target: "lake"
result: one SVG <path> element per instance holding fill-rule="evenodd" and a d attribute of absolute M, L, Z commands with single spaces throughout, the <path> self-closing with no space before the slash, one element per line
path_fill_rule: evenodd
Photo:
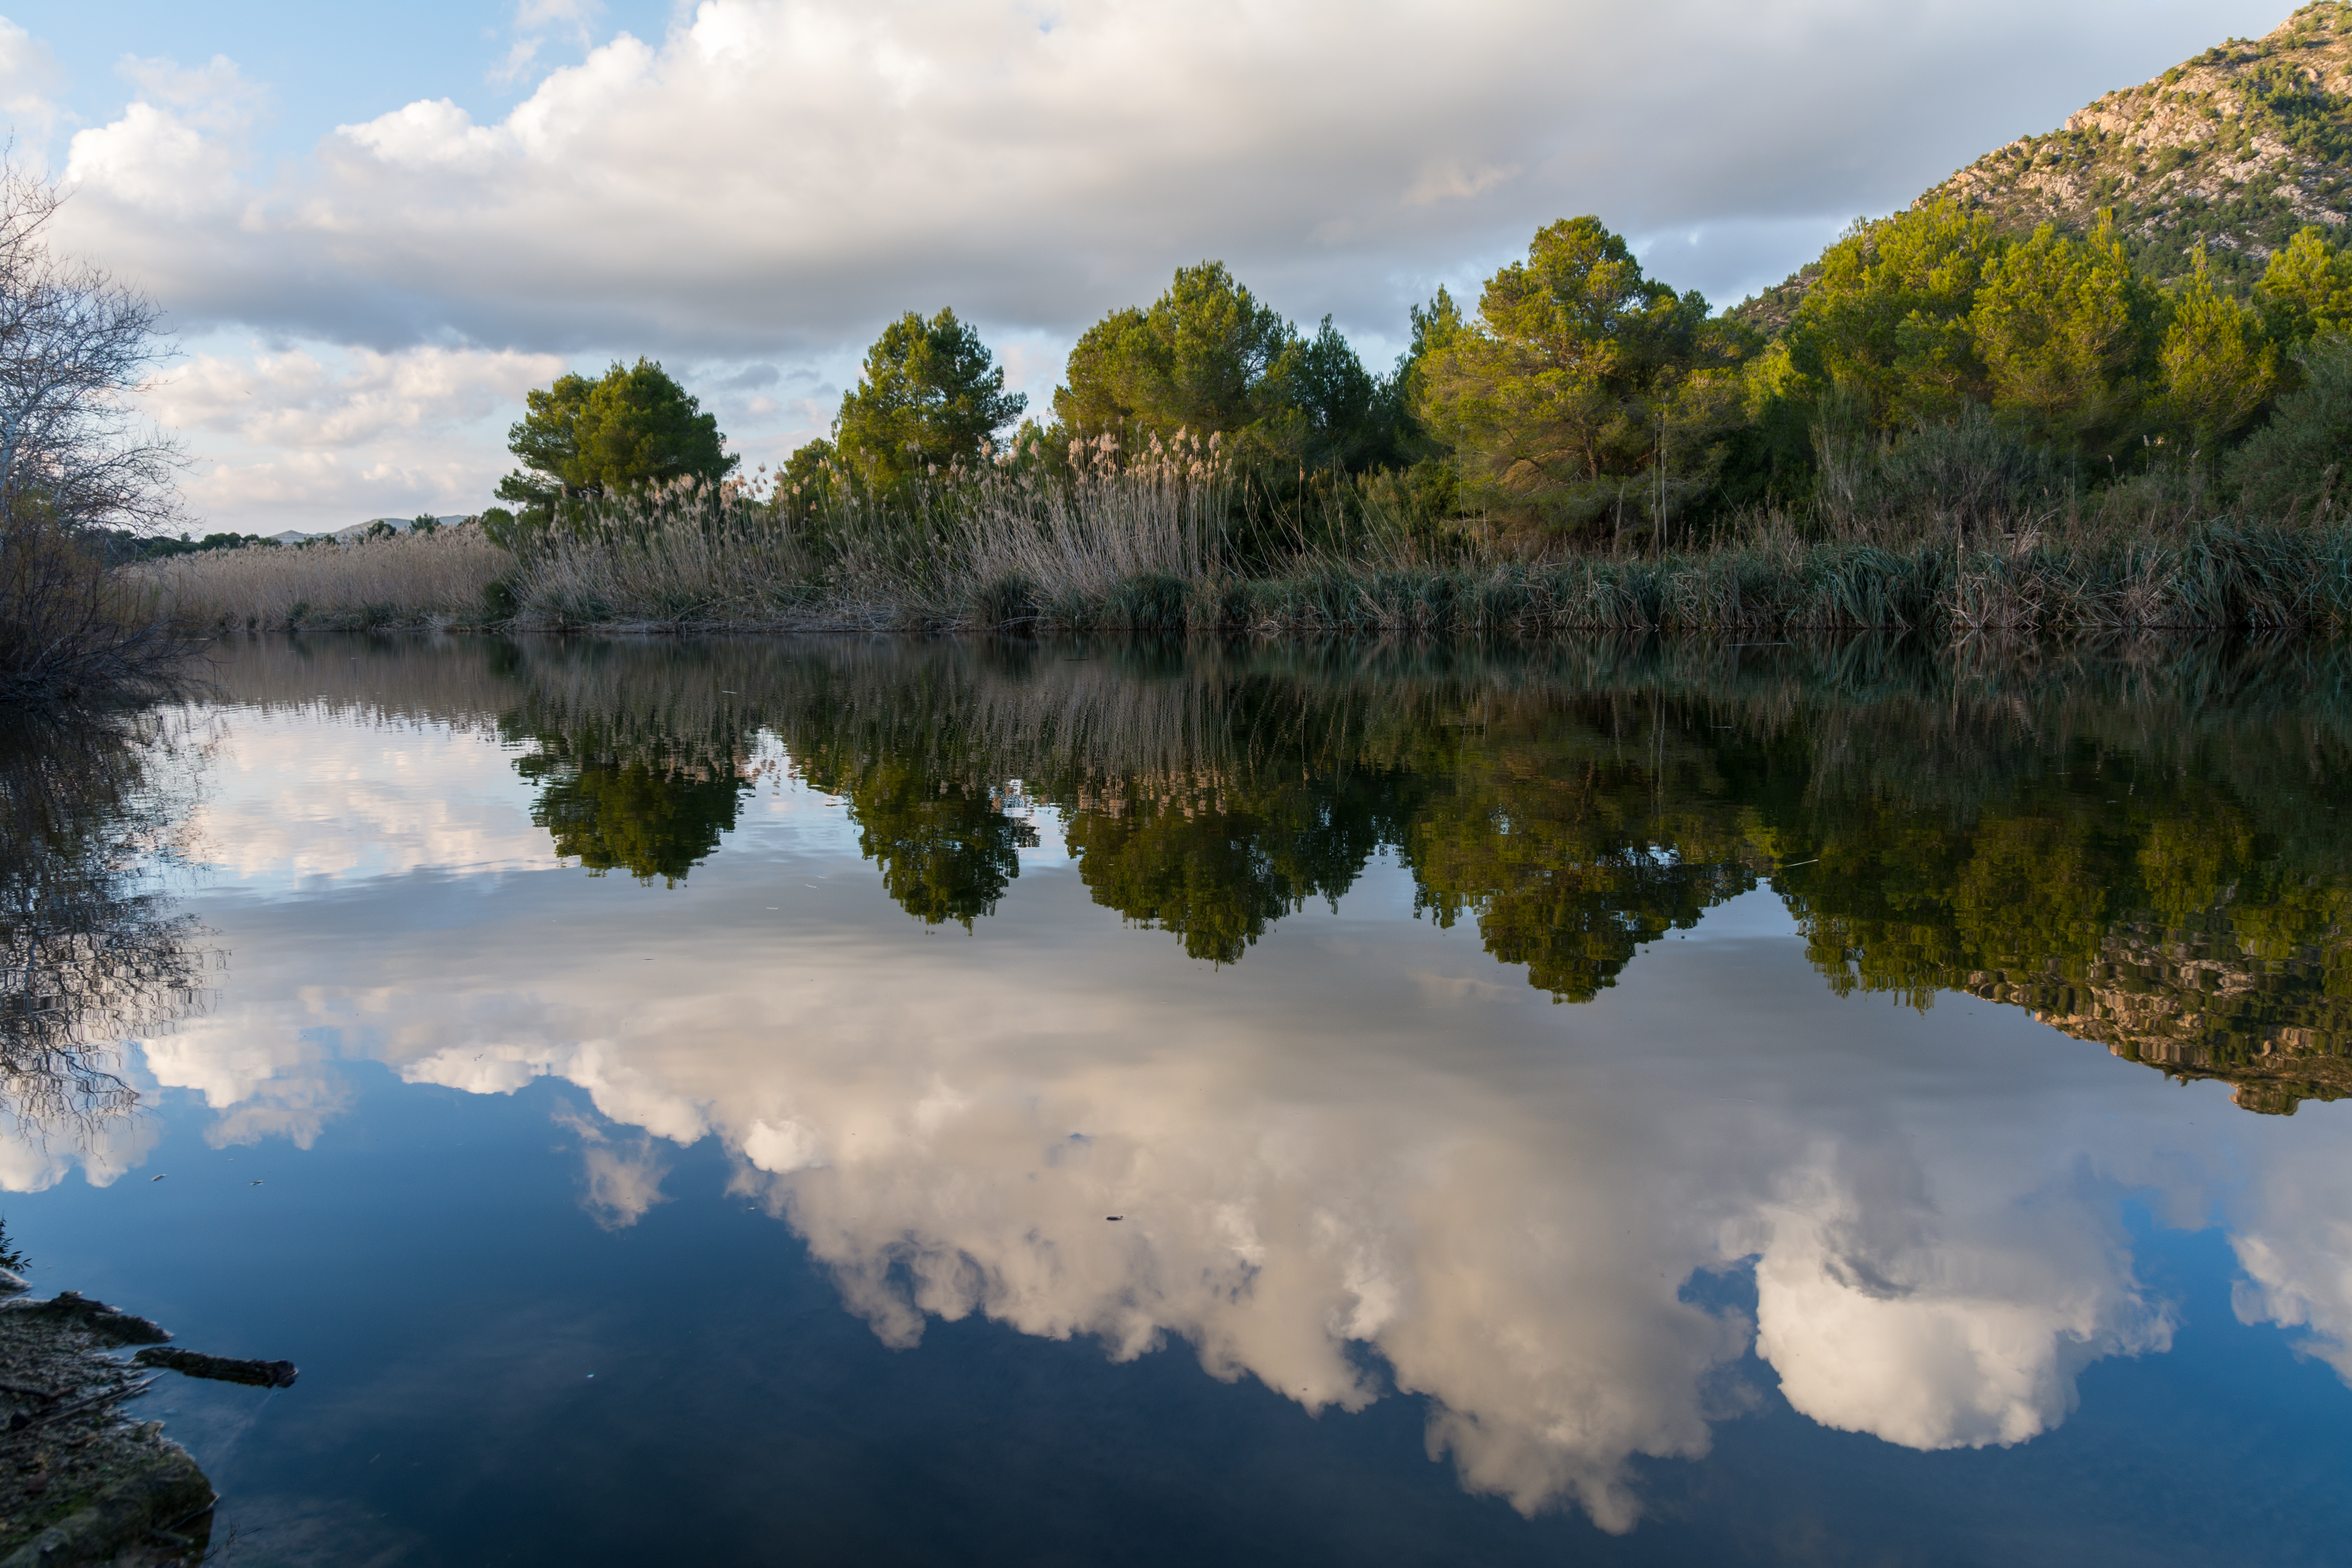
<path fill-rule="evenodd" d="M 4 1218 L 39 1289 L 77 1289 L 163 1322 L 193 1349 L 299 1363 L 291 1390 L 168 1381 L 143 1401 L 220 1489 L 226 1563 L 2336 1563 L 2352 1520 L 2352 659 L 2326 646 L 1927 649 L 1897 642 L 1500 648 L 788 640 L 516 642 L 311 637 L 224 643 L 206 693 L 100 735 L 9 734 L 0 909 L 55 973 L 13 1009 Z"/>

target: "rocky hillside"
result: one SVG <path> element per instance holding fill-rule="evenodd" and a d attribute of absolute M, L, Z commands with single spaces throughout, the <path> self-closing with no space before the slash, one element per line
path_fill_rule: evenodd
<path fill-rule="evenodd" d="M 1922 204 L 1944 197 L 1989 212 L 2002 229 L 2028 233 L 2044 221 L 2079 232 L 2092 227 L 2101 209 L 2113 208 L 2118 231 L 2150 275 L 2167 279 L 2189 270 L 2192 250 L 2202 242 L 2216 271 L 2250 283 L 2272 251 L 2306 225 L 2341 226 L 2352 213 L 2352 4 L 2326 0 L 2303 8 L 2262 40 L 2231 40 L 2139 87 L 2107 94 L 2048 134 L 2023 138 L 1980 158 L 1919 198 Z"/>
<path fill-rule="evenodd" d="M 2092 229 L 2103 210 L 2113 209 L 2117 232 L 2147 274 L 2166 280 L 2189 271 L 2200 243 L 2216 277 L 2242 289 L 2259 277 L 2271 252 L 2306 225 L 2339 229 L 2352 216 L 2352 3 L 2322 0 L 2303 7 L 2263 39 L 2227 41 L 2141 85 L 2111 93 L 2071 116 L 2055 132 L 2025 137 L 1988 153 L 1923 195 L 1915 206 L 1947 198 L 1989 214 L 2002 230 L 2027 235 L 2044 222 L 2078 234 Z M 1813 271 L 1809 268 L 1734 312 L 1770 331 L 1786 323 Z"/>

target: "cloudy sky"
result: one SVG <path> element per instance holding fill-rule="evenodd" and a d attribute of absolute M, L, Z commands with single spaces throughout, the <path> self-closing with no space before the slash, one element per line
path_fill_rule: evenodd
<path fill-rule="evenodd" d="M 425 0 L 399 6 L 43 0 L 0 18 L 0 95 L 17 157 L 73 188 L 59 241 L 146 287 L 170 310 L 184 353 L 151 407 L 190 447 L 192 510 L 206 525 L 264 531 L 486 505 L 523 391 L 560 372 L 649 353 L 699 392 L 750 461 L 773 460 L 823 427 L 882 321 L 949 304 L 980 326 L 1033 401 L 1049 397 L 1071 339 L 1107 309 L 1150 300 L 1176 266 L 1215 256 L 1295 320 L 1332 315 L 1376 363 L 1397 352 L 1407 305 L 1444 284 L 1466 292 L 1549 219 L 1590 211 L 1634 238 L 1654 272 L 1725 305 L 1788 273 L 1854 215 L 1889 211 L 1975 155 L 2231 36 L 2259 36 L 2285 17 L 2288 0 L 520 0 L 501 9 Z"/>

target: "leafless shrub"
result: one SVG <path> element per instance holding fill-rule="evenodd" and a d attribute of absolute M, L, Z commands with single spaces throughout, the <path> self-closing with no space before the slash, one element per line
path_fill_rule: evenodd
<path fill-rule="evenodd" d="M 44 516 L 0 513 L 0 707 L 53 704 L 88 699 L 113 691 L 154 689 L 174 679 L 194 643 L 163 616 L 144 584 L 109 574 L 93 544 Z"/>
<path fill-rule="evenodd" d="M 167 353 L 156 306 L 95 267 L 53 256 L 45 235 L 61 200 L 55 187 L 0 160 L 0 703 L 54 701 L 114 686 L 152 682 L 186 651 L 137 590 L 110 581 L 86 531 L 102 525 L 153 526 L 178 514 L 174 478 L 182 458 L 167 439 L 141 431 L 130 398 Z"/>

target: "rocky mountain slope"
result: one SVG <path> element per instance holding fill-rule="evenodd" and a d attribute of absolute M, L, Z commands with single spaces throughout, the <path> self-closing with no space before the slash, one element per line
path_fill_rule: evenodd
<path fill-rule="evenodd" d="M 1921 195 L 1915 207 L 1945 198 L 1990 215 L 2001 231 L 2028 235 L 2043 222 L 2074 233 L 2089 232 L 2104 210 L 2113 210 L 2117 233 L 2144 273 L 2163 280 L 2189 272 L 2200 245 L 2217 279 L 2242 289 L 2258 279 L 2271 253 L 2304 226 L 2316 225 L 2342 233 L 2352 214 L 2352 3 L 2318 0 L 2259 40 L 2231 39 L 2141 85 L 2107 94 L 2045 134 L 2027 136 L 1984 155 Z M 1810 268 L 1739 308 L 1736 313 L 1770 330 L 1785 323 L 1809 281 Z"/>
<path fill-rule="evenodd" d="M 2077 232 L 2091 228 L 2102 209 L 2113 209 L 2118 232 L 2149 274 L 2165 279 L 2189 270 L 2194 247 L 2202 243 L 2216 271 L 2251 282 L 2270 253 L 2306 225 L 2337 227 L 2352 216 L 2352 4 L 2326 0 L 2302 8 L 2262 40 L 2230 40 L 2138 87 L 2105 95 L 2045 135 L 2025 137 L 1980 158 L 1922 196 L 1921 205 L 1944 197 L 1990 214 L 2002 229 L 2027 234 L 2044 221 Z"/>

